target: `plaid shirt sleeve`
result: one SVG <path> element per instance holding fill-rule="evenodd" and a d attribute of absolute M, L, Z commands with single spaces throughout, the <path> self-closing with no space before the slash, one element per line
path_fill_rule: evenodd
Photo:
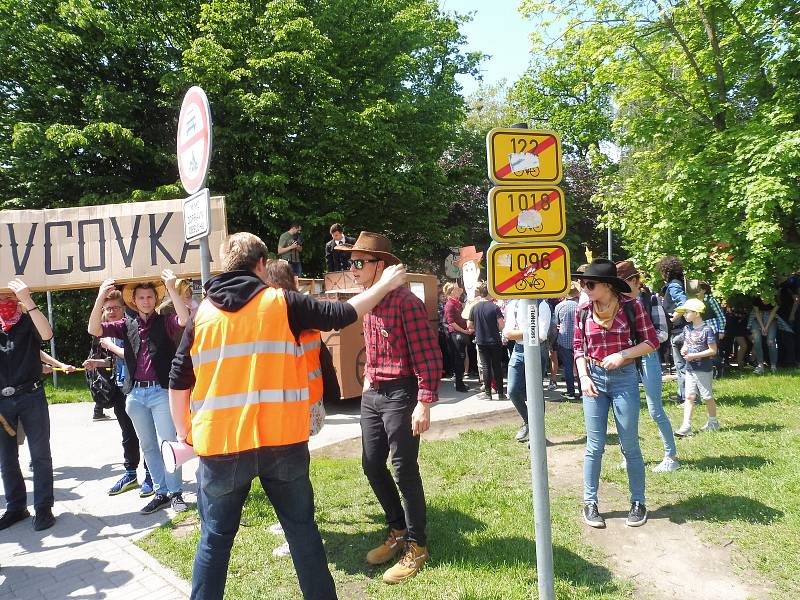
<path fill-rule="evenodd" d="M 426 307 L 422 301 L 409 292 L 403 303 L 402 323 L 408 345 L 410 365 L 418 380 L 418 402 L 432 403 L 438 400 L 438 391 L 442 369 L 442 361 L 441 354 L 435 334 L 429 320 Z"/>
<path fill-rule="evenodd" d="M 713 296 L 706 295 L 705 301 L 710 307 L 715 316 L 707 320 L 707 322 L 712 331 L 717 334 L 724 334 L 726 325 L 726 319 L 719 303 Z"/>

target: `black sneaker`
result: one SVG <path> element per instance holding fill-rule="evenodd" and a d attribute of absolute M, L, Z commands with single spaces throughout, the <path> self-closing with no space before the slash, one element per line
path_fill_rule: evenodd
<path fill-rule="evenodd" d="M 182 497 L 182 495 L 179 491 L 178 493 L 171 495 L 171 506 L 176 513 L 184 512 L 184 511 L 188 510 L 188 506 Z"/>
<path fill-rule="evenodd" d="M 469 391 L 469 387 L 462 383 L 456 383 L 455 387 L 456 391 L 464 393 Z"/>
<path fill-rule="evenodd" d="M 56 519 L 52 512 L 51 508 L 44 508 L 36 511 L 33 521 L 33 529 L 36 531 L 46 530 L 54 525 Z"/>
<path fill-rule="evenodd" d="M 644 525 L 647 520 L 647 510 L 645 505 L 640 502 L 633 502 L 628 516 L 626 520 L 626 526 L 633 527 L 638 527 Z"/>
<path fill-rule="evenodd" d="M 583 516 L 585 523 L 594 528 L 605 528 L 606 524 L 604 518 L 599 514 L 597 503 L 591 502 L 584 505 L 583 510 Z"/>
<path fill-rule="evenodd" d="M 30 517 L 30 513 L 26 508 L 21 510 L 11 511 L 6 511 L 0 518 L 0 530 L 3 530 L 20 521 Z"/>
<path fill-rule="evenodd" d="M 165 507 L 170 504 L 170 499 L 167 495 L 161 494 L 156 494 L 146 506 L 142 510 L 141 508 L 140 514 L 147 515 L 155 512 L 160 509 Z"/>

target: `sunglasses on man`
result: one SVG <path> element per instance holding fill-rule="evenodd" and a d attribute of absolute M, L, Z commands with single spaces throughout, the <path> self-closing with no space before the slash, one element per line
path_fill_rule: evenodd
<path fill-rule="evenodd" d="M 380 262 L 380 259 L 350 259 L 348 262 L 348 266 L 356 270 L 360 270 L 364 268 L 365 264 L 370 263 L 375 263 Z"/>

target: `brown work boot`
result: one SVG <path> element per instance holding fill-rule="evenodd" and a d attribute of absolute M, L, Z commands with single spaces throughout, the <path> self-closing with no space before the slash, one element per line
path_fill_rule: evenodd
<path fill-rule="evenodd" d="M 383 582 L 390 584 L 394 584 L 402 582 L 415 576 L 429 558 L 427 547 L 420 546 L 415 542 L 411 541 L 407 541 L 404 547 L 402 555 L 398 563 L 386 571 L 383 576 Z"/>
<path fill-rule="evenodd" d="M 399 551 L 403 548 L 404 538 L 408 530 L 404 529 L 400 530 L 390 528 L 386 539 L 383 544 L 369 551 L 366 556 L 366 561 L 372 565 L 379 565 L 387 562 L 393 559 Z"/>

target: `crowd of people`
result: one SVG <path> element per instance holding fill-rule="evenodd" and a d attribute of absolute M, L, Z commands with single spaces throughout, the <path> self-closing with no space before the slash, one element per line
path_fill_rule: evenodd
<path fill-rule="evenodd" d="M 319 332 L 340 329 L 362 318 L 366 357 L 361 405 L 362 465 L 366 480 L 384 512 L 387 537 L 365 555 L 365 562 L 377 566 L 401 558 L 382 575 L 386 583 L 398 583 L 414 576 L 429 559 L 425 495 L 418 461 L 420 437 L 430 426 L 430 405 L 437 400 L 441 379 L 451 377 L 458 392 L 467 392 L 470 373 L 479 376 L 484 399 L 510 400 L 523 420 L 515 436 L 522 443 L 529 439 L 523 338 L 527 329 L 520 300 L 496 301 L 479 278 L 481 253 L 473 247 L 462 248 L 463 280 L 443 284 L 438 344 L 424 304 L 405 284 L 405 269 L 385 236 L 368 232 L 348 239 L 339 223 L 332 226 L 326 256 L 329 268 L 349 271 L 364 291 L 343 302 L 326 302 L 298 292 L 295 277 L 301 272 L 299 224 L 294 224 L 278 244 L 283 259 L 271 259 L 263 241 L 248 232 L 227 236 L 219 252 L 223 272 L 206 282 L 203 302 L 193 300 L 191 285 L 164 269 L 160 281 L 130 283 L 118 289 L 113 278 L 102 282 L 89 317 L 90 353 L 83 365 L 95 404 L 93 418 L 100 421 L 111 408 L 120 426 L 124 472 L 108 491 L 110 497 L 136 489 L 147 502 L 140 512 L 147 515 L 170 505 L 177 513 L 186 510 L 181 468 L 168 469 L 160 450 L 165 441 L 191 445 L 198 457 L 198 510 L 202 527 L 192 574 L 192 598 L 222 598 L 232 548 L 252 479 L 258 478 L 277 514 L 305 598 L 337 598 L 316 520 L 309 471 L 308 440 L 324 419 L 323 399 L 340 397 L 335 372 Z M 741 369 L 751 360 L 755 373 L 798 362 L 800 275 L 781 281 L 776 298 L 758 297 L 749 309 L 739 301 L 717 301 L 706 281 L 686 280 L 681 261 L 667 256 L 654 266 L 666 285 L 656 294 L 645 285 L 646 277 L 631 261 L 594 260 L 576 270 L 566 297 L 538 301 L 536 332 L 541 348 L 542 387 L 556 391 L 560 374 L 566 386 L 558 401 L 582 400 L 586 431 L 582 516 L 590 527 L 606 526 L 599 508 L 599 476 L 606 443 L 609 411 L 613 414 L 628 477 L 631 502 L 626 524 L 634 528 L 646 524 L 645 465 L 639 444 L 640 382 L 664 447 L 664 458 L 652 471 L 666 473 L 680 468 L 675 438 L 693 435 L 692 416 L 700 402 L 708 414 L 703 433 L 720 429 L 712 381 L 734 362 Z M 39 349 L 53 331 L 22 280 L 15 279 L 0 296 L 0 462 L 7 507 L 0 520 L 1 530 L 30 517 L 18 450 L 24 429 L 30 447 L 36 531 L 53 527 L 53 478 L 47 403 L 41 380 L 43 363 L 74 371 Z M 683 423 L 674 430 L 663 407 L 663 370 L 675 368 L 679 384 L 676 399 L 683 404 Z M 141 462 L 145 473 L 141 486 L 137 475 Z"/>
<path fill-rule="evenodd" d="M 738 296 L 718 301 L 707 281 L 686 279 L 681 260 L 668 255 L 653 266 L 665 284 L 657 293 L 645 286 L 646 276 L 632 261 L 611 262 L 600 258 L 577 269 L 566 297 L 538 301 L 537 331 L 541 350 L 542 386 L 555 391 L 560 374 L 567 389 L 554 399 L 561 402 L 582 399 L 587 437 L 584 467 L 584 521 L 592 527 L 606 526 L 598 508 L 597 490 L 609 410 L 613 412 L 631 492 L 631 508 L 625 524 L 638 527 L 647 521 L 644 463 L 638 443 L 639 382 L 644 390 L 649 414 L 657 426 L 664 448 L 664 458 L 652 470 L 660 474 L 680 468 L 676 438 L 694 435 L 692 419 L 697 404 L 705 403 L 707 419 L 700 432 L 720 430 L 712 382 L 730 369 L 752 367 L 755 374 L 765 373 L 765 356 L 773 373 L 781 365 L 798 367 L 800 326 L 800 272 L 778 282 L 774 297 L 763 296 L 751 299 Z M 463 374 L 471 370 L 479 377 L 485 399 L 505 399 L 504 374 L 508 396 L 523 419 L 515 438 L 522 443 L 529 439 L 522 339 L 525 324 L 518 300 L 494 300 L 480 283 L 475 299 L 466 297 L 458 282 L 446 282 L 441 289 L 439 340 L 445 378 L 453 377 L 457 391 L 470 391 Z M 683 421 L 674 430 L 663 406 L 662 382 L 665 371 L 677 374 L 678 392 L 672 399 L 683 406 Z M 472 346 L 478 349 L 470 359 Z"/>

